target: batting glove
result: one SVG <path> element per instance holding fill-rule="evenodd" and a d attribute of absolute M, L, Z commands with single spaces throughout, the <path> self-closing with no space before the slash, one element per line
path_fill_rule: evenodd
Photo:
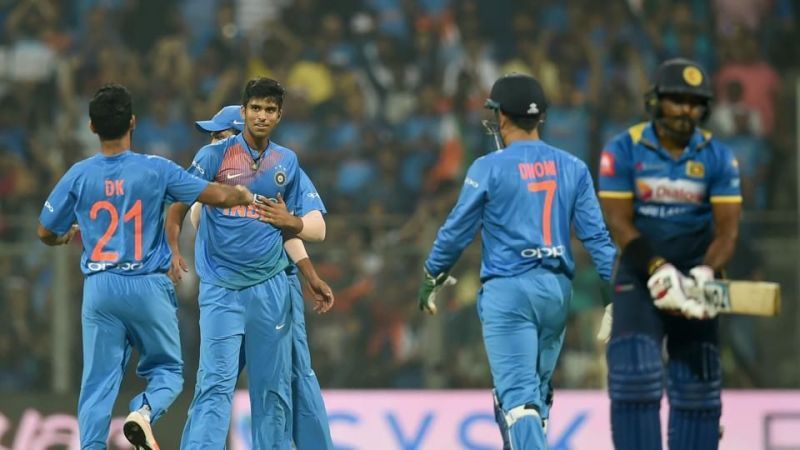
<path fill-rule="evenodd" d="M 685 316 L 690 318 L 699 319 L 710 319 L 715 317 L 718 313 L 718 309 L 714 302 L 707 298 L 705 287 L 707 283 L 711 282 L 715 279 L 713 270 L 710 266 L 702 265 L 691 269 L 689 273 L 694 285 L 694 289 L 686 287 L 685 290 L 690 293 L 689 297 L 698 301 L 685 304 L 682 309 Z"/>
<path fill-rule="evenodd" d="M 434 276 L 429 273 L 424 267 L 424 276 L 418 294 L 418 305 L 420 310 L 425 311 L 432 315 L 437 313 L 437 308 L 435 304 L 436 295 L 442 287 L 456 284 L 457 279 L 444 272 Z"/>
<path fill-rule="evenodd" d="M 666 311 L 680 312 L 683 304 L 690 300 L 684 289 L 684 287 L 694 286 L 694 281 L 686 277 L 671 264 L 667 263 L 659 267 L 649 278 L 647 284 L 649 290 L 656 307 Z"/>

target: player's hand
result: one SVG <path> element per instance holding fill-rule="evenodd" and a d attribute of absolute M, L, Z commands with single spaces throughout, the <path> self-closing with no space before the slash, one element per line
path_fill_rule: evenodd
<path fill-rule="evenodd" d="M 596 339 L 604 343 L 608 343 L 610 339 L 613 320 L 613 304 L 609 303 L 611 304 L 606 305 L 603 317 L 602 316 L 600 327 L 596 336 Z"/>
<path fill-rule="evenodd" d="M 670 264 L 664 264 L 652 274 L 647 284 L 656 307 L 664 311 L 682 315 L 687 318 L 703 320 L 711 318 L 717 314 L 701 295 L 695 294 L 703 290 L 698 290 L 694 278 L 687 277 Z"/>
<path fill-rule="evenodd" d="M 706 283 L 714 280 L 715 278 L 713 269 L 709 266 L 705 265 L 696 266 L 689 271 L 689 276 L 694 280 L 695 284 L 698 288 L 702 288 Z"/>
<path fill-rule="evenodd" d="M 320 278 L 317 277 L 316 279 L 308 280 L 308 285 L 310 289 L 315 303 L 313 309 L 319 314 L 323 314 L 329 311 L 334 304 L 335 300 L 333 292 L 329 285 Z"/>
<path fill-rule="evenodd" d="M 170 267 L 167 274 L 174 284 L 178 284 L 182 279 L 183 273 L 188 273 L 189 269 L 188 265 L 185 260 L 180 253 L 174 252 L 173 253 Z"/>
<path fill-rule="evenodd" d="M 254 204 L 259 214 L 259 219 L 263 222 L 268 223 L 276 227 L 293 234 L 297 234 L 301 232 L 303 227 L 303 223 L 301 219 L 290 213 L 280 193 L 278 193 L 275 199 L 269 199 L 257 194 Z"/>
<path fill-rule="evenodd" d="M 419 289 L 418 298 L 418 305 L 420 310 L 425 311 L 432 315 L 437 313 L 437 309 L 435 302 L 436 296 L 438 292 L 442 287 L 456 284 L 457 279 L 444 272 L 434 277 L 424 267 L 424 275 L 423 280 Z"/>
<path fill-rule="evenodd" d="M 58 238 L 58 245 L 65 245 L 71 242 L 74 237 L 79 231 L 79 227 L 77 224 L 73 224 L 67 232 Z"/>
<path fill-rule="evenodd" d="M 714 302 L 708 299 L 705 289 L 706 284 L 713 281 L 715 278 L 713 269 L 705 264 L 692 268 L 689 273 L 695 287 L 684 289 L 690 293 L 690 298 L 698 300 L 695 302 L 690 302 L 682 308 L 685 316 L 696 319 L 710 319 L 715 317 L 719 313 L 718 308 Z"/>
<path fill-rule="evenodd" d="M 651 296 L 654 301 L 656 307 L 665 311 L 680 312 L 683 304 L 689 300 L 688 294 L 684 291 L 685 287 L 691 287 L 695 284 L 692 279 L 686 277 L 671 264 L 667 263 L 659 267 L 649 278 L 647 284 Z"/>

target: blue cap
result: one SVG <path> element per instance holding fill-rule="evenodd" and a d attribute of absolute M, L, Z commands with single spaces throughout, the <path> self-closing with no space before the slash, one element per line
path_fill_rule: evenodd
<path fill-rule="evenodd" d="M 220 111 L 215 114 L 211 120 L 197 121 L 195 123 L 198 130 L 205 132 L 215 132 L 230 129 L 235 129 L 242 132 L 244 126 L 244 122 L 241 116 L 241 105 L 231 105 L 223 107 Z"/>

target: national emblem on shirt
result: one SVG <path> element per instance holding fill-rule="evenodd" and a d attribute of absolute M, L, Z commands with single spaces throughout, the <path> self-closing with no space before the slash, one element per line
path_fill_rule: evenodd
<path fill-rule="evenodd" d="M 286 181 L 286 175 L 284 171 L 279 169 L 275 174 L 274 176 L 274 180 L 277 186 L 281 186 L 285 185 Z"/>
<path fill-rule="evenodd" d="M 705 175 L 705 171 L 704 166 L 701 162 L 697 161 L 688 161 L 686 167 L 686 176 L 693 178 L 703 178 Z"/>

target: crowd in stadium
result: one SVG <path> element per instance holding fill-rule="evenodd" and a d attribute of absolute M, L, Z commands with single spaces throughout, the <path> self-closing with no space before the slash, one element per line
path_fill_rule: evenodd
<path fill-rule="evenodd" d="M 310 255 L 336 294 L 336 307 L 325 316 L 307 315 L 313 362 L 323 388 L 483 387 L 491 384 L 474 306 L 478 280 L 479 249 L 473 245 L 456 269 L 460 284 L 444 293 L 443 313 L 431 320 L 417 311 L 415 299 L 424 254 L 459 190 L 464 171 L 474 159 L 494 148 L 481 126 L 488 89 L 499 75 L 511 72 L 531 73 L 541 81 L 550 101 L 542 139 L 579 156 L 594 170 L 604 142 L 645 118 L 642 97 L 657 63 L 675 55 L 695 59 L 714 75 L 715 100 L 707 127 L 733 150 L 739 160 L 746 212 L 794 209 L 794 80 L 800 71 L 797 41 L 800 12 L 792 0 L 581 1 L 373 0 L 76 0 L 0 1 L 0 251 L 0 313 L 8 323 L 0 329 L 0 389 L 36 389 L 48 386 L 50 306 L 53 274 L 51 251 L 34 243 L 33 225 L 47 193 L 69 165 L 96 152 L 96 138 L 88 128 L 88 98 L 106 81 L 122 83 L 132 91 L 137 122 L 132 150 L 165 156 L 186 167 L 209 136 L 195 130 L 193 121 L 210 118 L 222 105 L 238 104 L 243 81 L 262 74 L 278 80 L 289 89 L 282 120 L 273 139 L 294 150 L 328 206 L 328 242 L 309 246 Z M 556 383 L 560 387 L 600 387 L 604 382 L 602 349 L 593 336 L 602 311 L 595 272 L 584 262 L 576 273 L 573 309 Z M 198 343 L 196 279 L 179 286 L 187 381 L 194 376 Z M 736 268 L 746 277 L 758 272 L 757 256 L 750 256 Z M 192 233 L 184 232 L 184 248 L 191 249 Z M 74 305 L 80 301 L 79 286 L 74 286 Z"/>

